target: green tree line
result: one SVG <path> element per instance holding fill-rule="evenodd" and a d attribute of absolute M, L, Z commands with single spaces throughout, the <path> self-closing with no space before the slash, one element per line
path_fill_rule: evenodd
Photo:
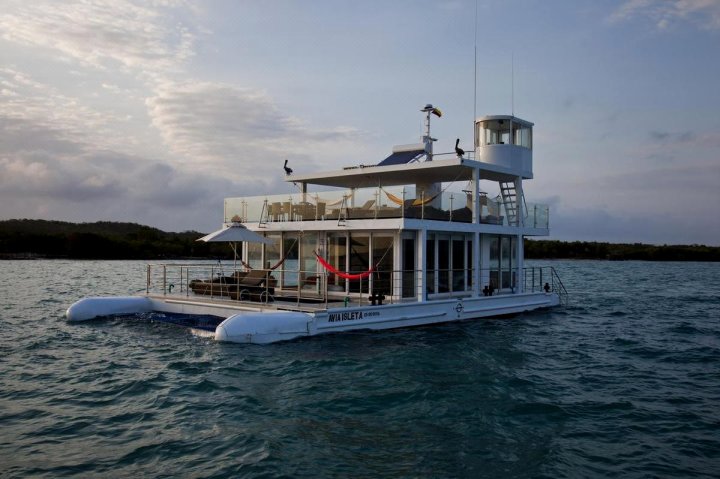
<path fill-rule="evenodd" d="M 720 247 L 713 247 L 701 245 L 651 245 L 638 243 L 626 244 L 595 242 L 568 242 L 548 240 L 530 240 L 526 239 L 524 243 L 525 257 L 531 259 L 588 259 L 621 260 L 670 261 L 720 261 Z"/>
<path fill-rule="evenodd" d="M 50 258 L 95 259 L 215 258 L 229 259 L 234 254 L 227 244 L 196 242 L 204 234 L 193 231 L 169 233 L 158 229 L 132 223 L 106 222 L 84 223 L 74 223 L 55 221 L 21 219 L 0 221 L 0 258 L 44 257 Z"/>
<path fill-rule="evenodd" d="M 132 223 L 109 222 L 75 223 L 56 221 L 18 219 L 0 221 L 0 258 L 36 257 L 90 259 L 167 259 L 194 258 L 231 259 L 233 253 L 227 244 L 196 242 L 204 234 L 193 231 L 174 233 Z M 682 261 L 720 261 L 720 248 L 701 245 L 669 245 L 625 244 L 594 242 L 568 242 L 549 240 L 524 240 L 526 259 L 592 259 L 615 260 Z"/>

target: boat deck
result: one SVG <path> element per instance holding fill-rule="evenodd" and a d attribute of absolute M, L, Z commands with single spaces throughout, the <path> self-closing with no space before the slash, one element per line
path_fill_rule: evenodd
<path fill-rule="evenodd" d="M 344 306 L 344 301 L 299 302 L 294 298 L 288 298 L 276 297 L 274 301 L 265 303 L 256 301 L 247 301 L 227 299 L 220 297 L 196 296 L 175 295 L 171 294 L 163 295 L 149 294 L 146 296 L 153 300 L 169 304 L 216 308 L 220 310 L 228 310 L 238 312 L 251 310 L 252 311 L 295 311 L 311 313 Z"/>

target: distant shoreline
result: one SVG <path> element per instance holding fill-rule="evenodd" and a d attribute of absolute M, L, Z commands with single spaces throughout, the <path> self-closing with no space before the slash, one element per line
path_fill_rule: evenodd
<path fill-rule="evenodd" d="M 232 259 L 234 255 L 228 245 L 221 243 L 199 243 L 195 241 L 204 234 L 193 230 L 174 234 L 140 224 L 112 222 L 77 223 L 41 220 L 18 219 L 0 221 L 0 260 L 68 259 L 95 260 L 142 260 L 146 261 Z M 570 259 L 624 261 L 628 260 L 651 261 L 687 261 L 720 262 L 720 247 L 700 245 L 658 245 L 546 240 L 526 239 L 524 243 L 525 259 Z"/>

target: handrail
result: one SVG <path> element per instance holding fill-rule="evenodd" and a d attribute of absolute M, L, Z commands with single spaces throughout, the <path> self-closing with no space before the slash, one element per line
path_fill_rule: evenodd
<path fill-rule="evenodd" d="M 253 270 L 235 269 L 231 266 L 216 263 L 196 264 L 169 263 L 147 265 L 147 277 L 146 294 L 161 294 L 165 296 L 204 296 L 211 300 L 244 301 L 266 304 L 278 301 L 291 301 L 300 306 L 301 302 L 311 302 L 317 305 L 322 303 L 326 309 L 329 303 L 349 301 L 364 303 L 374 295 L 383 295 L 386 303 L 418 301 L 422 298 L 437 300 L 456 297 L 481 296 L 491 292 L 500 295 L 517 293 L 521 290 L 526 293 L 553 292 L 559 296 L 561 305 L 567 305 L 569 295 L 556 270 L 551 266 L 523 268 L 521 277 L 517 278 L 517 270 L 500 270 L 496 268 L 482 268 L 478 271 L 472 268 L 454 268 L 429 271 L 421 270 L 376 270 L 367 278 L 356 281 L 341 279 L 325 270 L 278 269 L 273 271 L 258 269 Z M 424 276 L 425 292 L 420 289 L 421 280 Z M 476 277 L 480 278 L 480 285 L 473 284 Z"/>
<path fill-rule="evenodd" d="M 569 295 L 557 272 L 554 267 L 550 266 L 552 276 L 553 284 L 553 290 L 558 292 L 559 297 L 561 305 L 566 306 L 569 304 Z"/>
<path fill-rule="evenodd" d="M 406 188 L 381 187 L 362 188 L 349 192 L 344 191 L 333 193 L 341 196 L 335 202 L 333 198 L 320 199 L 317 193 L 281 195 L 266 195 L 251 197 L 225 198 L 225 221 L 238 221 L 246 223 L 256 223 L 260 227 L 276 222 L 311 221 L 333 221 L 341 225 L 347 220 L 394 218 L 404 218 L 471 223 L 474 216 L 480 224 L 511 226 L 508 222 L 508 216 L 501 203 L 497 204 L 490 200 L 479 205 L 480 209 L 475 216 L 470 213 L 476 202 L 457 201 L 467 195 L 454 191 L 443 191 L 435 195 L 426 195 L 422 192 L 406 191 Z M 547 205 L 528 204 L 524 194 L 522 200 L 526 226 L 534 228 L 549 228 L 549 218 Z"/>

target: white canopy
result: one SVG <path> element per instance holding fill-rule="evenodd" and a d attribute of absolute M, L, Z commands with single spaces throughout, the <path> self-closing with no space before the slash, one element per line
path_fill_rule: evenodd
<path fill-rule="evenodd" d="M 257 243 L 272 244 L 272 241 L 248 229 L 244 226 L 240 224 L 234 224 L 209 234 L 197 240 L 198 241 L 211 242 L 244 242 Z"/>

